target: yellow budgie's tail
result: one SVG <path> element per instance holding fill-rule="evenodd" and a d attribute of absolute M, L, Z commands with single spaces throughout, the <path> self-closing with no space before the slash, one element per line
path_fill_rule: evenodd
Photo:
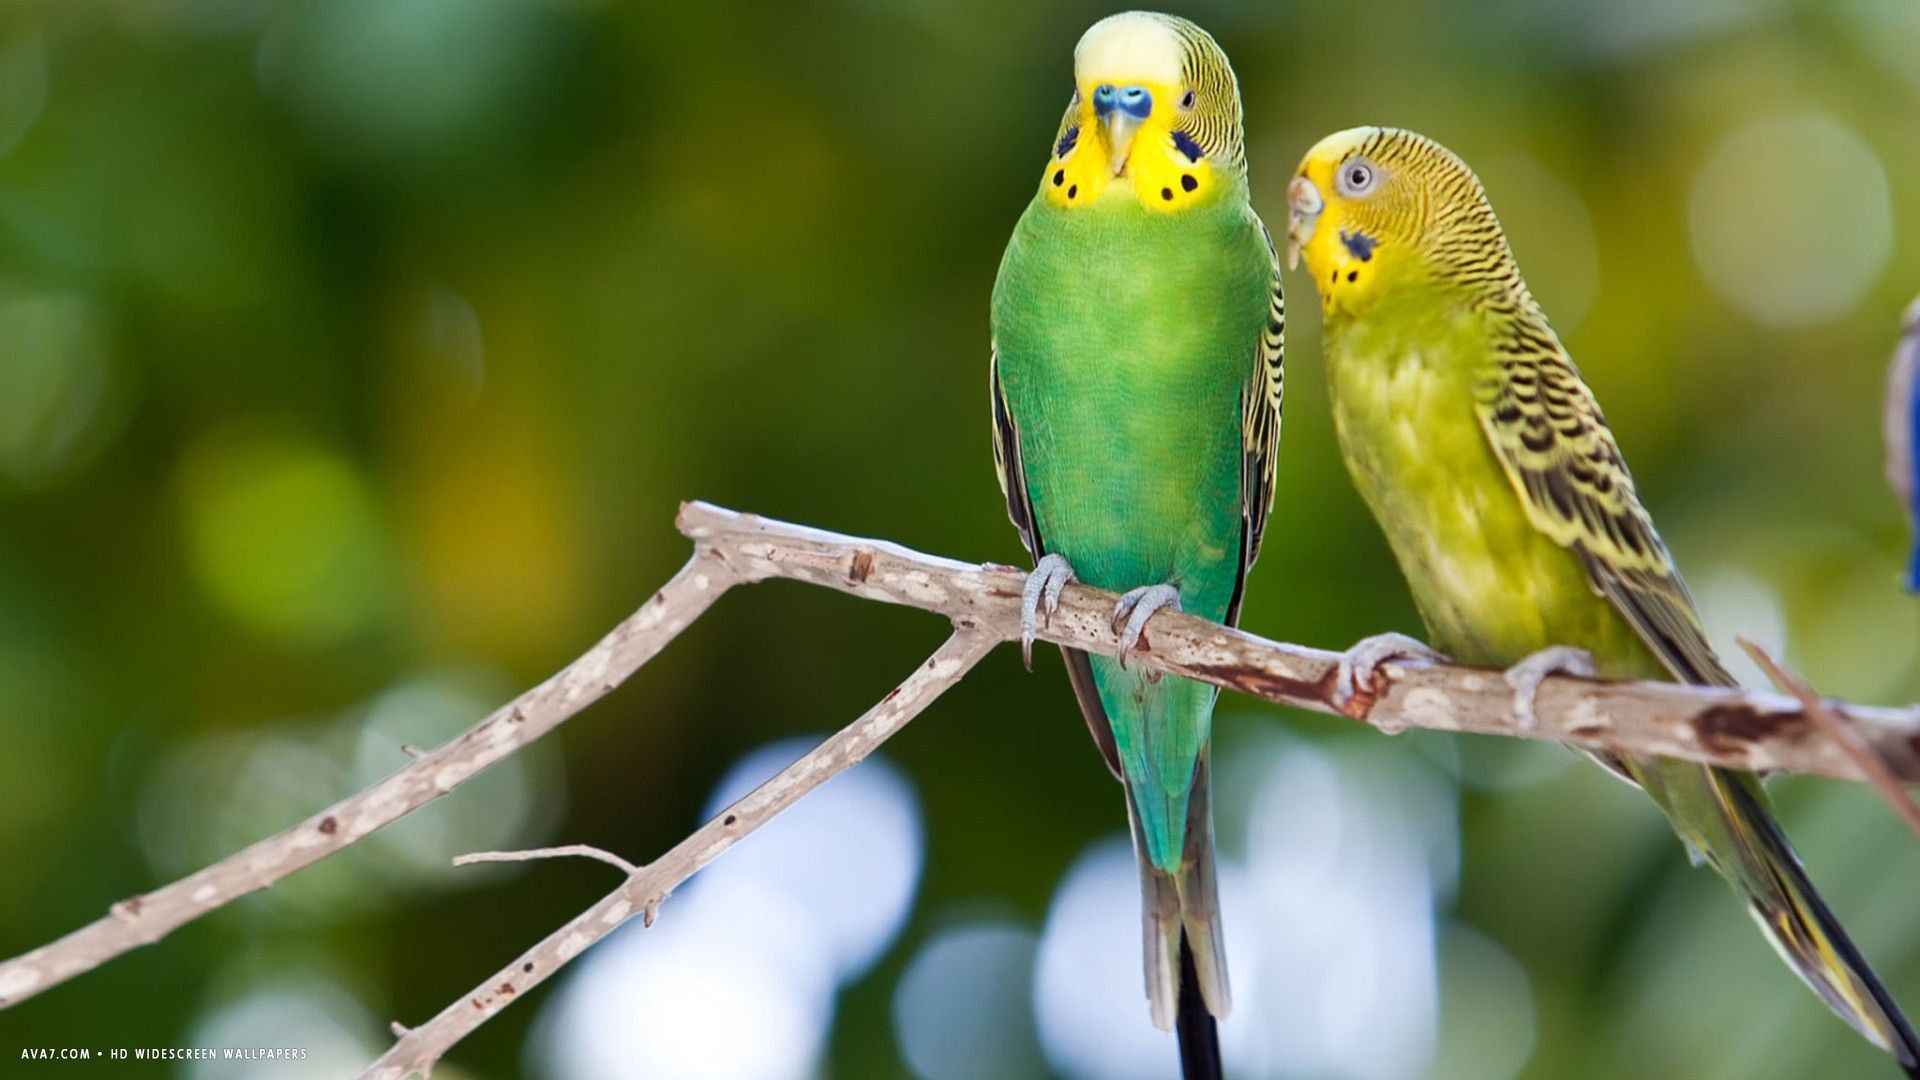
<path fill-rule="evenodd" d="M 1765 806 L 1763 797 L 1751 780 L 1716 770 L 1701 770 L 1714 779 L 1715 796 L 1721 802 L 1731 843 L 1723 854 L 1714 843 L 1704 853 L 1717 865 L 1725 859 L 1735 864 L 1716 866 L 1748 895 L 1751 913 L 1787 964 L 1841 1017 L 1872 1043 L 1896 1057 L 1908 1077 L 1920 1077 L 1920 1043 L 1900 1009 L 1807 878 L 1795 854 Z"/>

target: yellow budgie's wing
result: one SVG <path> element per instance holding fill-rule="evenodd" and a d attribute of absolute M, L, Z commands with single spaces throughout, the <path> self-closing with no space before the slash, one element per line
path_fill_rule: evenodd
<path fill-rule="evenodd" d="M 1243 452 L 1241 481 L 1243 518 L 1240 573 L 1228 611 L 1227 623 L 1236 624 L 1247 575 L 1258 556 L 1272 505 L 1275 482 L 1284 387 L 1285 310 L 1278 257 L 1269 234 L 1262 223 L 1271 265 L 1270 309 L 1255 351 L 1252 373 L 1242 394 L 1242 440 Z"/>
<path fill-rule="evenodd" d="M 990 368 L 995 468 L 1010 518 L 1029 553 L 1036 561 L 1047 553 L 1028 495 L 1022 463 L 1018 431 L 1002 390 L 997 346 L 991 351 Z M 1084 718 L 1105 762 L 1116 778 L 1121 776 L 1118 754 L 1109 722 L 1095 686 L 1089 659 L 1083 651 L 1063 648 L 1062 653 L 1072 687 Z"/>
<path fill-rule="evenodd" d="M 1635 491 L 1632 478 L 1595 399 L 1544 319 L 1522 313 L 1516 317 L 1509 338 L 1498 343 L 1494 363 L 1477 387 L 1476 406 L 1480 423 L 1535 527 L 1579 556 L 1596 591 L 1614 604 L 1677 680 L 1704 685 L 1735 685 L 1708 641 L 1689 593 Z"/>

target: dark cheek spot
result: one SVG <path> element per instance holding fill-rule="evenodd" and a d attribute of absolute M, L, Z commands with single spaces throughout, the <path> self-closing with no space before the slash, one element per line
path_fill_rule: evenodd
<path fill-rule="evenodd" d="M 1363 232 L 1342 230 L 1340 236 L 1342 242 L 1351 255 L 1363 262 L 1370 261 L 1378 242 Z"/>
<path fill-rule="evenodd" d="M 1330 284 L 1337 284 L 1338 278 L 1338 270 L 1336 269 L 1332 271 L 1331 270 L 1329 280 Z"/>
<path fill-rule="evenodd" d="M 1357 270 L 1348 272 L 1347 279 L 1349 283 L 1357 282 L 1358 274 Z"/>
<path fill-rule="evenodd" d="M 1161 195 L 1164 201 L 1171 201 L 1173 197 L 1173 194 L 1170 188 L 1162 188 Z"/>
<path fill-rule="evenodd" d="M 1064 170 L 1056 170 L 1052 183 L 1057 187 L 1064 183 Z"/>
<path fill-rule="evenodd" d="M 1192 192 L 1196 190 L 1198 186 L 1198 181 L 1192 174 L 1183 174 L 1180 182 L 1183 189 L 1188 192 Z"/>
<path fill-rule="evenodd" d="M 1077 196 L 1077 184 L 1069 186 L 1067 193 L 1067 197 L 1071 199 Z"/>

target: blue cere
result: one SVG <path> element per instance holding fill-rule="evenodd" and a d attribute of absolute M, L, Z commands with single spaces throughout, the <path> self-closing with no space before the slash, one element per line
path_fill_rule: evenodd
<path fill-rule="evenodd" d="M 1096 114 L 1104 116 L 1117 109 L 1139 119 L 1144 119 L 1151 113 L 1153 104 L 1150 92 L 1144 87 L 1136 85 L 1117 87 L 1110 84 L 1103 84 L 1094 91 L 1093 100 Z"/>

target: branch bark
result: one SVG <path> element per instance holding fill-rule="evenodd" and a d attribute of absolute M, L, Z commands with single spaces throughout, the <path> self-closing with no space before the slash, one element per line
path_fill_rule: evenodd
<path fill-rule="evenodd" d="M 695 544 L 694 558 L 656 595 L 571 665 L 384 781 L 185 879 L 114 905 L 108 916 L 0 966 L 0 1008 L 10 1006 L 342 849 L 459 784 L 558 725 L 629 677 L 734 585 L 782 577 L 941 614 L 961 628 L 931 661 L 860 720 L 706 826 L 428 1024 L 408 1032 L 366 1075 L 392 1078 L 430 1067 L 448 1047 L 591 943 L 637 912 L 649 913 L 670 890 L 738 838 L 883 742 L 999 642 L 1017 638 L 1024 572 L 1012 567 L 951 561 L 899 547 L 691 503 L 683 505 L 676 524 Z M 1689 759 L 1744 769 L 1802 772 L 1850 780 L 1868 779 L 1868 772 L 1800 702 L 1773 693 L 1554 676 L 1545 681 L 1534 704 L 1538 723 L 1524 726 L 1512 713 L 1512 692 L 1497 672 L 1442 664 L 1386 664 L 1368 688 L 1341 707 L 1333 691 L 1341 654 L 1270 641 L 1175 611 L 1155 615 L 1135 657 L 1143 664 L 1282 704 L 1353 717 L 1390 732 L 1416 727 L 1562 741 L 1581 746 Z M 1920 712 L 1827 703 L 1879 762 L 1903 782 L 1920 782 Z M 1108 653 L 1118 646 L 1109 620 L 1116 596 L 1071 584 L 1041 638 L 1069 647 Z"/>

